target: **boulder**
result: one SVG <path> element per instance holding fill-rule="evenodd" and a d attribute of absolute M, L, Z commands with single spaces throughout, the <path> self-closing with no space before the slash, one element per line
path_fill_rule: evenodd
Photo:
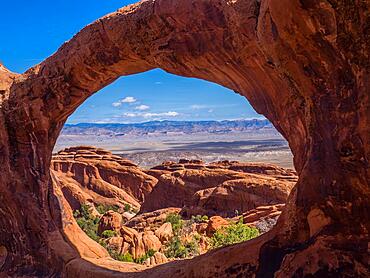
<path fill-rule="evenodd" d="M 171 238 L 173 237 L 173 232 L 171 223 L 167 223 L 169 222 L 165 223 L 162 226 L 155 230 L 155 234 L 163 244 L 165 242 L 167 241 Z"/>
<path fill-rule="evenodd" d="M 151 231 L 146 231 L 141 234 L 145 252 L 147 252 L 150 250 L 159 251 L 162 245 L 162 244 L 158 237 Z"/>
<path fill-rule="evenodd" d="M 147 259 L 144 263 L 147 266 L 154 266 L 160 264 L 162 264 L 168 262 L 168 260 L 166 256 L 162 253 L 158 252 L 156 252 L 153 256 Z"/>
<path fill-rule="evenodd" d="M 123 242 L 121 250 L 121 253 L 124 254 L 127 252 L 131 254 L 135 260 L 143 256 L 150 250 L 159 251 L 162 245 L 160 241 L 156 235 L 151 231 L 147 231 L 139 233 L 135 230 L 128 227 L 123 226 L 121 229 L 121 235 L 123 238 Z"/>
<path fill-rule="evenodd" d="M 118 213 L 111 210 L 109 211 L 108 211 L 100 218 L 99 223 L 98 230 L 98 234 L 100 234 L 101 235 L 104 231 L 109 230 L 115 231 L 117 232 L 121 229 L 122 223 L 122 218 L 121 214 Z"/>
<path fill-rule="evenodd" d="M 229 222 L 225 219 L 219 216 L 214 216 L 210 218 L 207 224 L 206 233 L 208 237 L 212 236 L 215 232 L 223 227 L 228 226 L 229 224 Z"/>

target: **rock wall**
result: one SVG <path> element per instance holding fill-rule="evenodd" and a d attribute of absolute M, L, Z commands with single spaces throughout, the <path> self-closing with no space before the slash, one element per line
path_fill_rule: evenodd
<path fill-rule="evenodd" d="M 182 1 L 178 0 L 146 0 L 106 16 L 87 26 L 49 58 L 22 74 L 14 74 L 0 66 L 0 174 L 0 227 L 1 271 L 6 276 L 16 276 L 115 277 L 127 271 L 127 276 L 174 277 L 230 277 L 235 276 L 286 277 L 311 275 L 315 277 L 330 276 L 369 277 L 369 256 L 368 249 L 370 222 L 369 154 L 370 150 L 369 133 L 369 1 L 315 0 L 207 0 Z M 121 76 L 153 69 L 160 68 L 175 74 L 209 80 L 229 88 L 246 97 L 257 111 L 265 115 L 288 141 L 294 155 L 295 166 L 300 177 L 275 228 L 256 240 L 212 252 L 192 260 L 167 264 L 139 273 L 141 269 L 128 264 L 115 264 L 98 252 L 80 252 L 66 236 L 66 224 L 61 208 L 64 201 L 51 182 L 49 170 L 52 150 L 59 133 L 68 116 L 88 97 Z M 85 242 L 89 250 L 95 250 L 96 244 Z"/>

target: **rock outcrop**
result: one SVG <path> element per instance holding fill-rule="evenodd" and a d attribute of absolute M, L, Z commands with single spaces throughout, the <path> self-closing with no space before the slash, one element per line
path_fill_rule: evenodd
<path fill-rule="evenodd" d="M 229 222 L 221 217 L 219 216 L 215 216 L 211 217 L 205 230 L 208 236 L 212 236 L 215 232 L 223 227 L 228 226 L 229 224 Z"/>
<path fill-rule="evenodd" d="M 171 238 L 174 236 L 173 231 L 171 223 L 167 223 L 169 222 L 162 224 L 159 228 L 155 230 L 155 234 L 159 239 L 162 243 L 166 242 Z"/>
<path fill-rule="evenodd" d="M 123 271 L 132 277 L 143 276 L 144 267 L 131 264 L 117 263 L 99 251 L 99 245 L 93 241 L 75 240 L 83 237 L 81 230 L 68 228 L 74 227 L 63 210 L 65 202 L 63 195 L 58 193 L 58 178 L 49 170 L 53 147 L 60 131 L 68 116 L 90 96 L 121 76 L 161 68 L 174 74 L 204 79 L 227 87 L 246 97 L 257 111 L 267 117 L 289 142 L 299 178 L 274 229 L 255 240 L 211 252 L 194 259 L 165 264 L 145 271 L 147 277 L 219 277 L 242 276 L 271 277 L 318 276 L 370 277 L 368 248 L 370 224 L 369 158 L 370 154 L 369 59 L 368 28 L 370 4 L 366 1 L 232 0 L 189 1 L 173 0 L 146 0 L 108 15 L 89 25 L 64 44 L 54 55 L 22 74 L 12 73 L 0 66 L 0 159 L 0 240 L 3 276 L 25 276 L 104 277 L 121 276 Z M 138 199 L 144 197 L 146 191 L 137 191 L 134 195 Z M 76 252 L 83 244 L 85 252 Z"/>
<path fill-rule="evenodd" d="M 114 155 L 110 152 L 102 149 L 86 146 L 68 148 L 59 152 L 53 156 L 51 165 L 54 175 L 58 177 L 62 184 L 62 189 L 67 199 L 72 205 L 73 209 L 79 208 L 80 204 L 88 202 L 99 204 L 114 205 L 124 207 L 124 204 L 128 204 L 134 209 L 138 210 L 146 195 L 150 193 L 157 182 L 156 178 L 145 173 L 138 167 L 134 163 L 119 156 Z"/>
<path fill-rule="evenodd" d="M 285 203 L 290 192 L 297 180 L 297 177 L 293 171 L 287 170 L 274 166 L 262 164 L 233 163 L 234 169 L 232 170 L 220 164 L 216 163 L 209 165 L 200 162 L 195 163 L 165 163 L 146 172 L 154 175 L 158 178 L 158 182 L 141 206 L 141 212 L 146 212 L 168 207 L 169 206 L 183 208 L 182 215 L 189 216 L 198 214 L 211 216 L 214 215 L 220 215 L 230 217 L 235 215 L 235 213 L 243 213 L 262 205 Z"/>
<path fill-rule="evenodd" d="M 121 254 L 129 253 L 132 254 L 134 259 L 137 259 L 143 256 L 150 250 L 159 251 L 162 245 L 160 241 L 156 235 L 151 231 L 138 232 L 134 229 L 127 227 L 123 226 L 120 231 L 121 235 L 123 238 L 123 244 L 120 250 Z"/>
<path fill-rule="evenodd" d="M 110 231 L 115 231 L 115 232 L 119 231 L 122 225 L 123 220 L 121 214 L 118 213 L 110 210 L 111 211 L 107 211 L 100 219 L 98 229 L 98 234 L 100 234 L 100 235 L 105 231 L 109 230 Z"/>

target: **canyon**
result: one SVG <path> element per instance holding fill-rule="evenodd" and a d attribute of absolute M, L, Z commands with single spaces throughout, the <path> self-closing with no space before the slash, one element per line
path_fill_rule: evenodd
<path fill-rule="evenodd" d="M 369 163 L 370 146 L 369 63 L 369 5 L 367 1 L 317 0 L 232 0 L 187 1 L 173 0 L 148 0 L 123 8 L 88 25 L 46 60 L 21 74 L 13 73 L 0 64 L 0 275 L 9 277 L 136 277 L 369 277 L 370 208 Z M 105 249 L 86 235 L 75 223 L 69 203 L 64 196 L 62 181 L 50 170 L 54 145 L 69 115 L 90 96 L 122 76 L 150 70 L 160 68 L 173 74 L 204 79 L 225 86 L 246 97 L 255 109 L 269 120 L 288 142 L 294 157 L 294 165 L 299 178 L 290 192 L 276 224 L 271 230 L 252 240 L 211 251 L 189 260 L 179 260 L 148 268 L 141 265 L 112 260 Z M 118 196 L 138 207 L 142 198 L 146 197 L 159 177 L 138 171 L 133 181 L 140 185 L 140 191 L 128 186 L 129 196 L 117 189 L 112 196 L 102 196 L 103 201 Z M 228 202 L 221 196 L 226 187 L 238 188 L 238 184 L 228 180 L 218 189 L 199 193 L 196 199 L 186 204 L 190 210 L 216 209 L 219 202 Z M 161 182 L 165 185 L 174 180 L 187 184 L 193 177 L 187 169 L 173 171 L 176 165 L 162 165 L 167 173 Z M 246 186 L 234 196 L 236 207 L 258 209 L 259 201 L 245 203 L 240 197 L 252 188 Z M 163 207 L 158 194 L 143 211 Z M 271 178 L 253 178 L 263 183 L 272 179 L 278 185 L 281 173 L 276 172 Z M 136 167 L 121 158 L 115 167 Z M 97 178 L 95 188 L 109 187 L 110 182 L 103 183 Z M 286 194 L 277 186 L 275 200 Z M 91 192 L 73 197 L 89 200 Z M 93 178 L 98 165 L 87 169 Z M 204 197 L 211 200 L 212 207 L 201 202 Z M 235 166 L 225 163 L 218 172 Z M 255 222 L 255 215 L 245 215 Z"/>
<path fill-rule="evenodd" d="M 102 149 L 86 146 L 63 149 L 53 156 L 51 164 L 51 174 L 66 201 L 64 214 L 73 214 L 80 227 L 93 239 L 110 251 L 110 255 L 120 260 L 131 259 L 137 261 L 141 259 L 149 266 L 167 262 L 169 258 L 163 255 L 179 257 L 206 253 L 210 248 L 214 234 L 222 227 L 241 221 L 251 227 L 256 228 L 255 232 L 264 233 L 271 229 L 280 215 L 289 194 L 297 180 L 295 171 L 278 167 L 273 165 L 224 161 L 207 164 L 198 160 L 181 160 L 177 162 L 168 161 L 150 169 L 143 169 L 131 162 Z M 183 246 L 193 244 L 192 248 L 188 247 L 190 254 L 175 246 L 177 237 Z M 147 259 L 142 259 L 151 249 L 153 253 Z M 95 221 L 95 225 L 90 225 L 89 220 Z M 80 242 L 74 242 L 77 247 Z M 76 226 L 75 220 L 72 225 Z"/>

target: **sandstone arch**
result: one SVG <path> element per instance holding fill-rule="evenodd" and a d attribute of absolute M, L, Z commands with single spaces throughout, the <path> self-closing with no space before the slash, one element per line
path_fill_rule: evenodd
<path fill-rule="evenodd" d="M 369 5 L 368 1 L 270 0 L 147 0 L 104 17 L 86 27 L 48 59 L 23 74 L 12 73 L 0 66 L 1 113 L 0 118 L 1 170 L 0 183 L 0 226 L 1 270 L 4 275 L 50 276 L 54 275 L 114 277 L 121 275 L 120 271 L 132 272 L 129 276 L 172 277 L 227 276 L 238 275 L 264 277 L 299 277 L 310 274 L 316 277 L 342 275 L 365 277 L 369 275 L 370 190 L 369 185 L 369 44 Z M 266 116 L 287 139 L 293 152 L 295 165 L 300 175 L 300 179 L 276 228 L 266 235 L 251 242 L 216 251 L 189 261 L 172 263 L 140 273 L 141 268 L 104 260 L 106 254 L 92 243 L 86 243 L 80 259 L 73 242 L 82 237 L 77 230 L 75 240 L 67 237 L 68 215 L 61 214 L 59 208 L 64 203 L 48 174 L 52 148 L 67 117 L 88 97 L 120 76 L 144 71 L 158 67 L 175 74 L 205 79 L 225 86 L 247 97 L 256 110 Z M 220 256 L 225 262 L 220 266 Z"/>

